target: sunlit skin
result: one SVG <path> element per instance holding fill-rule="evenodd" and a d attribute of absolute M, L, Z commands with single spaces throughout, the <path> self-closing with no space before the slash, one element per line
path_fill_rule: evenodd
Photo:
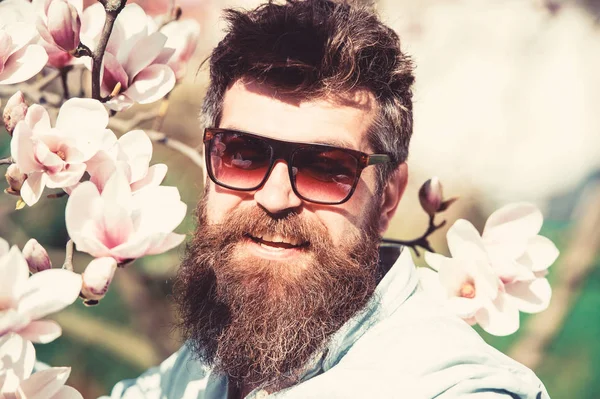
<path fill-rule="evenodd" d="M 298 101 L 294 98 L 277 96 L 274 90 L 263 85 L 238 81 L 225 93 L 221 122 L 219 127 L 240 130 L 278 139 L 306 142 L 333 144 L 373 154 L 366 139 L 366 133 L 375 115 L 376 105 L 372 95 L 364 91 L 356 91 L 344 100 L 327 99 L 312 101 Z M 376 183 L 376 170 L 374 165 L 364 169 L 353 196 L 345 203 L 338 205 L 321 205 L 304 201 L 295 195 L 290 184 L 286 162 L 279 160 L 274 166 L 266 183 L 256 191 L 246 192 L 231 190 L 212 184 L 208 190 L 208 223 L 218 223 L 236 207 L 261 207 L 274 216 L 293 209 L 302 216 L 325 227 L 336 246 L 345 235 L 358 234 L 364 223 L 364 210 L 373 199 Z M 379 230 L 382 235 L 389 225 L 406 185 L 407 172 L 406 164 L 401 164 L 389 180 L 382 199 L 381 214 L 379 220 Z M 302 253 L 297 250 L 250 243 L 248 247 L 257 256 L 272 259 L 289 259 Z"/>

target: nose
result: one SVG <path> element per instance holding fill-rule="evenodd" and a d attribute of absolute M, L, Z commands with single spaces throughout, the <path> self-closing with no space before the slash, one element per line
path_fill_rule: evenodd
<path fill-rule="evenodd" d="M 285 212 L 300 206 L 302 201 L 294 192 L 292 188 L 288 172 L 288 165 L 283 161 L 277 161 L 273 167 L 267 180 L 263 186 L 256 191 L 254 195 L 255 201 L 267 211 L 272 214 L 277 214 Z"/>

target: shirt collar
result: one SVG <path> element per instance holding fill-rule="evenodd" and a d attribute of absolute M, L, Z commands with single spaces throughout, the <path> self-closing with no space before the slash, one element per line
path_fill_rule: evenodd
<path fill-rule="evenodd" d="M 302 380 L 308 379 L 335 366 L 348 350 L 373 326 L 393 313 L 410 297 L 417 287 L 418 281 L 416 270 L 409 250 L 403 250 L 376 288 L 375 292 L 362 311 L 345 323 L 332 337 L 324 350 L 315 356 L 312 364 L 303 375 Z"/>

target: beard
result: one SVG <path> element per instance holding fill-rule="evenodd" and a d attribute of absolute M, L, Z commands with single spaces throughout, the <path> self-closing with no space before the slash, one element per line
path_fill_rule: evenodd
<path fill-rule="evenodd" d="M 195 356 L 218 372 L 225 373 L 236 386 L 260 386 L 279 390 L 296 383 L 312 357 L 326 346 L 328 340 L 342 325 L 363 308 L 373 293 L 379 279 L 377 264 L 380 237 L 377 229 L 378 211 L 373 205 L 368 211 L 360 233 L 347 233 L 338 245 L 334 245 L 326 229 L 322 224 L 308 221 L 298 213 L 292 212 L 275 217 L 258 207 L 236 209 L 219 224 L 207 224 L 206 197 L 197 205 L 198 224 L 193 239 L 188 245 L 174 285 L 174 297 L 178 306 L 182 333 Z M 267 234 L 290 237 L 305 245 L 298 249 L 301 253 L 290 260 L 270 260 L 253 255 L 243 250 L 250 242 L 249 236 L 260 237 Z"/>

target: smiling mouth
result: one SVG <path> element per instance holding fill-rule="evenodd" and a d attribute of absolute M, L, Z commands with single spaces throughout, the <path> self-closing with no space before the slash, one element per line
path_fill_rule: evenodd
<path fill-rule="evenodd" d="M 298 239 L 290 237 L 283 237 L 279 235 L 271 235 L 265 234 L 256 236 L 246 233 L 245 236 L 262 247 L 270 249 L 278 249 L 282 250 L 287 249 L 300 249 L 308 247 L 309 242 L 303 242 Z"/>

